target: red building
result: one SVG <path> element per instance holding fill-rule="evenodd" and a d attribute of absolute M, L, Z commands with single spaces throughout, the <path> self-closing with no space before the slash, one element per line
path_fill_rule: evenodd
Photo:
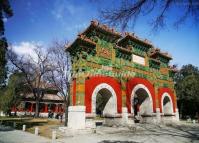
<path fill-rule="evenodd" d="M 50 94 L 46 93 L 48 94 L 44 94 L 44 96 L 40 102 L 39 107 L 40 117 L 48 117 L 48 113 L 50 112 L 54 113 L 54 117 L 55 116 L 60 113 L 64 111 L 63 104 L 63 98 L 60 96 L 56 94 Z M 34 116 L 36 108 L 35 100 L 33 94 L 29 94 L 25 96 L 19 106 L 15 107 L 12 108 L 12 114 L 23 115 L 27 115 Z"/>

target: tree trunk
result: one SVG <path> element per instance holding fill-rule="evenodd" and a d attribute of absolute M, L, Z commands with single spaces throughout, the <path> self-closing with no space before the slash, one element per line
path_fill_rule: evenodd
<path fill-rule="evenodd" d="M 65 103 L 65 126 L 68 126 L 68 103 Z"/>
<path fill-rule="evenodd" d="M 70 104 L 70 84 L 68 83 L 67 87 L 68 93 L 66 98 L 65 99 L 66 103 L 65 101 L 65 126 L 68 126 L 68 108 Z"/>
<path fill-rule="evenodd" d="M 35 117 L 39 117 L 39 101 L 40 100 L 36 99 L 36 104 Z"/>
<path fill-rule="evenodd" d="M 183 101 L 181 101 L 180 108 L 180 113 L 181 117 L 179 118 L 184 118 L 183 107 Z"/>

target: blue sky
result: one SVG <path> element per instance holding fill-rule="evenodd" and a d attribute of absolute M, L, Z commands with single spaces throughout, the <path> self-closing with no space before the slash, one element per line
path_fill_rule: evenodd
<path fill-rule="evenodd" d="M 92 2 L 95 0 L 16 0 L 18 1 L 11 0 L 11 5 L 14 12 L 14 16 L 6 21 L 5 27 L 6 29 L 6 36 L 8 40 L 14 47 L 20 51 L 25 50 L 31 51 L 29 48 L 36 43 L 41 43 L 45 45 L 49 45 L 52 41 L 56 39 L 61 40 L 66 40 L 73 41 L 78 33 L 84 30 L 89 24 L 92 19 L 99 19 L 99 11 L 104 8 L 109 8 L 118 6 L 119 2 L 115 0 L 115 1 L 102 0 L 97 2 Z M 199 67 L 199 27 L 194 26 L 192 20 L 190 19 L 183 25 L 177 30 L 169 24 L 166 28 L 155 34 L 151 34 L 151 29 L 147 21 L 152 17 L 144 18 L 146 17 L 141 17 L 137 22 L 134 28 L 130 27 L 126 30 L 130 32 L 135 32 L 135 34 L 141 38 L 146 38 L 152 42 L 155 46 L 161 49 L 170 53 L 173 57 L 172 64 L 177 64 L 180 66 L 190 63 Z M 181 11 L 171 11 L 172 15 L 167 19 L 169 23 L 177 17 L 177 14 Z"/>

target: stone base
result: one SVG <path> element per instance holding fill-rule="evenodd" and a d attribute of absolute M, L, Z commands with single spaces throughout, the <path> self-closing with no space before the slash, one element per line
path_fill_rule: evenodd
<path fill-rule="evenodd" d="M 85 110 L 85 106 L 69 106 L 68 111 L 68 127 L 72 129 L 84 129 L 86 126 L 86 121 Z"/>
<path fill-rule="evenodd" d="M 179 121 L 179 113 L 177 107 L 176 109 L 176 113 L 174 113 L 169 116 L 167 115 L 168 116 L 164 115 L 161 117 L 161 122 L 166 124 L 169 123 L 175 123 Z"/>
<path fill-rule="evenodd" d="M 178 108 L 176 108 L 175 119 L 175 121 L 179 121 L 179 113 Z"/>
<path fill-rule="evenodd" d="M 129 124 L 128 112 L 126 107 L 122 107 L 122 120 L 121 125 L 126 126 Z"/>
<path fill-rule="evenodd" d="M 19 116 L 24 116 L 25 114 L 25 112 L 23 111 L 19 112 L 16 112 L 16 115 Z"/>
<path fill-rule="evenodd" d="M 161 121 L 161 117 L 160 108 L 156 108 L 156 123 L 160 123 Z"/>
<path fill-rule="evenodd" d="M 175 116 L 162 116 L 162 123 L 164 124 L 168 124 L 169 122 L 169 124 L 174 122 L 175 118 Z"/>
<path fill-rule="evenodd" d="M 0 116 L 5 116 L 4 112 L 2 111 L 0 111 Z"/>
<path fill-rule="evenodd" d="M 141 123 L 150 123 L 157 124 L 158 122 L 157 121 L 157 117 L 154 115 L 150 115 L 152 116 L 142 116 L 140 122 Z"/>
<path fill-rule="evenodd" d="M 108 118 L 104 118 L 104 122 L 103 125 L 111 127 L 114 126 L 121 126 L 122 124 L 122 118 L 113 118 L 115 117 L 111 118 L 112 117 Z"/>
<path fill-rule="evenodd" d="M 86 125 L 85 123 L 86 128 L 91 128 L 92 129 L 96 128 L 96 124 L 94 119 L 86 119 Z"/>
<path fill-rule="evenodd" d="M 128 119 L 127 126 L 133 126 L 135 123 L 133 115 L 128 115 Z"/>
<path fill-rule="evenodd" d="M 26 116 L 24 115 L 29 116 L 34 116 L 35 114 L 35 112 L 27 112 L 21 111 L 17 111 L 16 113 L 17 116 Z M 42 112 L 40 112 L 39 115 L 39 117 L 43 117 L 47 118 L 48 117 L 48 113 Z M 11 112 L 12 115 L 14 115 L 15 113 L 16 112 Z M 54 114 L 55 116 L 55 113 Z"/>
<path fill-rule="evenodd" d="M 48 113 L 39 113 L 39 116 L 42 117 L 48 117 Z"/>

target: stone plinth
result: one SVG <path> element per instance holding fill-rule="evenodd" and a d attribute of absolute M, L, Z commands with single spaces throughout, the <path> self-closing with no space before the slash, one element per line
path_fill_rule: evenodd
<path fill-rule="evenodd" d="M 129 120 L 128 116 L 128 112 L 126 107 L 122 107 L 122 120 L 121 124 L 124 126 L 126 126 L 130 124 L 132 124 L 132 120 Z M 133 123 L 134 123 L 134 122 L 133 121 Z"/>
<path fill-rule="evenodd" d="M 68 127 L 74 129 L 84 129 L 85 127 L 86 118 L 85 113 L 85 106 L 69 106 L 68 113 Z"/>
<path fill-rule="evenodd" d="M 160 108 L 156 108 L 156 123 L 160 123 L 161 121 L 161 117 Z"/>
<path fill-rule="evenodd" d="M 175 119 L 175 121 L 179 121 L 179 113 L 178 108 L 176 108 Z"/>

